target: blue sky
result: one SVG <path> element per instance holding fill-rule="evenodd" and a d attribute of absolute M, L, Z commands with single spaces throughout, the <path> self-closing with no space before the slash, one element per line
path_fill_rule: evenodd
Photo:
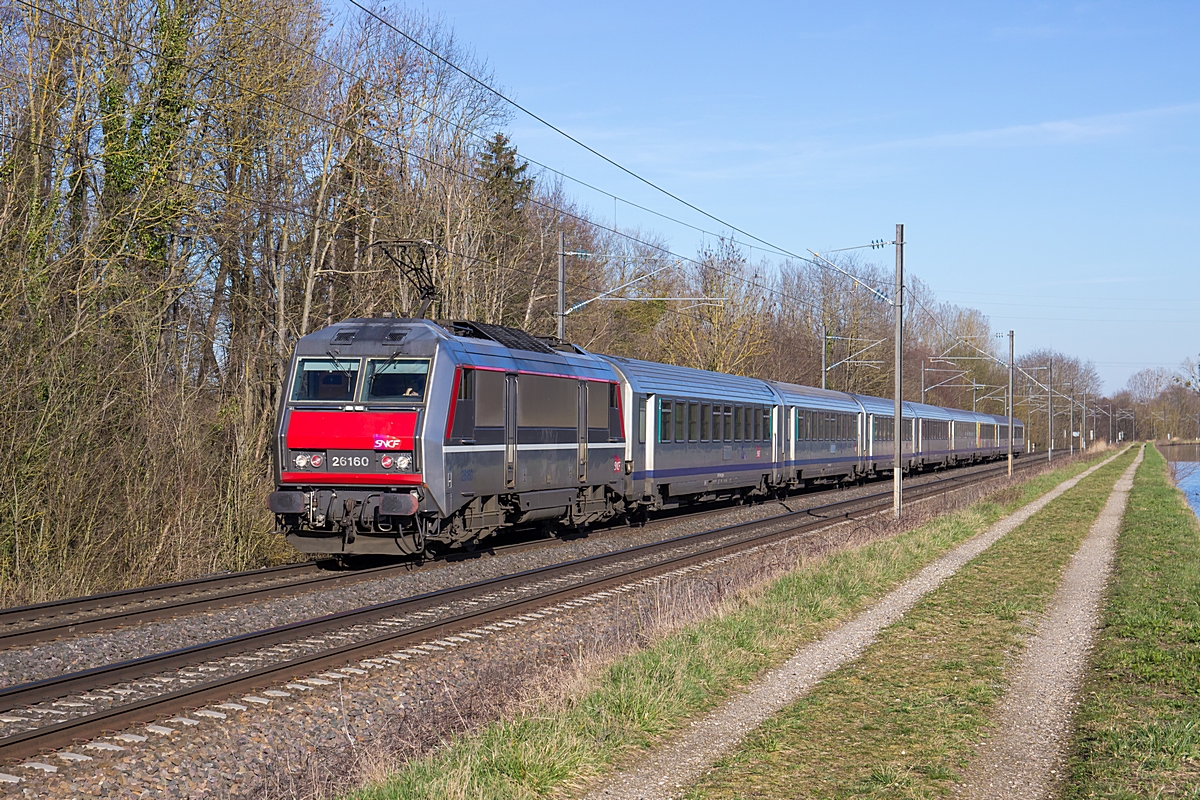
<path fill-rule="evenodd" d="M 1200 45 L 1200 3 L 562 3 L 449 0 L 423 8 L 444 18 L 492 69 L 499 84 L 521 103 L 618 161 L 733 225 L 796 252 L 837 248 L 893 236 L 895 222 L 906 223 L 906 266 L 945 300 L 983 309 L 997 329 L 1016 329 L 1018 352 L 1046 345 L 1093 361 L 1112 392 L 1141 366 L 1171 366 L 1200 352 Z M 511 133 L 524 154 L 627 198 L 717 232 L 723 229 L 634 181 L 526 117 L 517 115 Z M 701 236 L 618 204 L 617 223 L 662 231 L 678 253 L 693 253 Z M 614 202 L 578 187 L 567 187 L 600 218 L 612 219 Z"/>

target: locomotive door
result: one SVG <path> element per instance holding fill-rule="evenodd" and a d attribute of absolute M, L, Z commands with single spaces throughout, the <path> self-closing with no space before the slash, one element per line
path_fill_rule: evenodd
<path fill-rule="evenodd" d="M 515 466 L 517 450 L 517 375 L 505 375 L 505 488 L 515 488 Z"/>
<path fill-rule="evenodd" d="M 578 478 L 581 482 L 587 480 L 588 451 L 588 406 L 588 385 L 586 381 L 580 381 L 578 385 L 579 400 L 577 422 L 577 448 Z"/>

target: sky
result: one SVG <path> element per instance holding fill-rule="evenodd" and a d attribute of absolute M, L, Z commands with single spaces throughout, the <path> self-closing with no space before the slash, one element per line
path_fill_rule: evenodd
<path fill-rule="evenodd" d="M 1047 347 L 1094 362 L 1110 393 L 1143 366 L 1175 367 L 1200 348 L 1200 3 L 819 3 L 517 2 L 449 0 L 417 7 L 443 19 L 494 75 L 494 84 L 532 111 L 626 167 L 727 223 L 792 252 L 823 251 L 894 238 L 895 223 L 905 223 L 905 269 L 929 285 L 939 299 L 981 309 L 997 330 L 1015 330 L 1017 353 Z M 515 113 L 508 128 L 522 154 L 626 199 L 718 234 L 730 230 L 640 183 L 527 116 Z M 569 182 L 566 188 L 600 220 L 662 233 L 677 253 L 694 254 L 706 237 Z M 891 269 L 893 252 L 864 254 Z"/>

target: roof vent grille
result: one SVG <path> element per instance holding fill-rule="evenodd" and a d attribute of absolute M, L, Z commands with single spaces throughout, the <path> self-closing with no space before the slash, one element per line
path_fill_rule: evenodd
<path fill-rule="evenodd" d="M 457 335 L 472 338 L 486 339 L 491 340 L 511 349 L 548 354 L 552 354 L 556 352 L 537 338 L 522 330 L 505 326 L 474 322 L 456 321 L 451 324 L 451 330 Z"/>
<path fill-rule="evenodd" d="M 333 343 L 348 343 L 352 342 L 359 331 L 359 328 L 349 328 L 339 330 L 334 336 L 332 340 Z"/>

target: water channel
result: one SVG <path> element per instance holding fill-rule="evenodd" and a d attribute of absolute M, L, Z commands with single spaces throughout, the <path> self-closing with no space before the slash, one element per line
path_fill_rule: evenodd
<path fill-rule="evenodd" d="M 1200 516 L 1200 445 L 1194 444 L 1170 444 L 1166 445 L 1159 443 L 1158 447 L 1163 456 L 1170 462 L 1174 470 L 1179 488 L 1184 492 L 1190 505 L 1195 512 Z"/>

